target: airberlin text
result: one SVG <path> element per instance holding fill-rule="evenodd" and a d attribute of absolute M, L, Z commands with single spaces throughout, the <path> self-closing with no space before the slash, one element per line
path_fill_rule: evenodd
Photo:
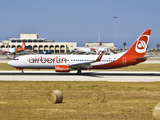
<path fill-rule="evenodd" d="M 39 62 L 44 63 L 64 63 L 62 62 L 66 63 L 67 61 L 67 59 L 63 57 L 62 59 L 61 56 L 57 56 L 53 58 L 49 57 L 48 58 L 40 56 L 41 57 L 34 56 L 36 57 L 31 57 L 28 59 L 29 63 L 41 63 Z"/>

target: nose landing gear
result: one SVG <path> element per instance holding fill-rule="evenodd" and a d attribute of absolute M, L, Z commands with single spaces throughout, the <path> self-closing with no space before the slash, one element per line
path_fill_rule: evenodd
<path fill-rule="evenodd" d="M 77 72 L 77 74 L 81 74 L 81 70 L 79 69 Z"/>
<path fill-rule="evenodd" d="M 24 74 L 24 72 L 22 68 L 21 74 Z"/>

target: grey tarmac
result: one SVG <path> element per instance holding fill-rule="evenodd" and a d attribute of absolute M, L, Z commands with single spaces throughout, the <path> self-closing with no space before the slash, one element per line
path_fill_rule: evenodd
<path fill-rule="evenodd" d="M 0 81 L 99 81 L 118 82 L 153 82 L 160 81 L 160 72 L 143 72 L 135 71 L 137 72 L 127 71 L 82 71 L 82 74 L 77 74 L 77 71 L 72 71 L 69 73 L 57 73 L 53 71 L 24 71 L 24 73 L 22 76 L 21 71 L 0 71 Z"/>

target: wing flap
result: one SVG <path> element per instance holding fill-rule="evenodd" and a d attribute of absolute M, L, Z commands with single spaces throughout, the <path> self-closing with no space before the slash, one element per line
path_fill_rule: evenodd
<path fill-rule="evenodd" d="M 90 62 L 80 63 L 70 65 L 71 68 L 88 68 L 91 64 L 93 61 Z"/>

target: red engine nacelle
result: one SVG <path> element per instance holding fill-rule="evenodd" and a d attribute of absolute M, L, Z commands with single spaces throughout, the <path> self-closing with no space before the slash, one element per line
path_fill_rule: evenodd
<path fill-rule="evenodd" d="M 55 70 L 57 72 L 70 72 L 70 66 L 64 65 L 56 65 Z"/>
<path fill-rule="evenodd" d="M 1 52 L 2 55 L 6 54 L 4 53 L 6 52 Z"/>

